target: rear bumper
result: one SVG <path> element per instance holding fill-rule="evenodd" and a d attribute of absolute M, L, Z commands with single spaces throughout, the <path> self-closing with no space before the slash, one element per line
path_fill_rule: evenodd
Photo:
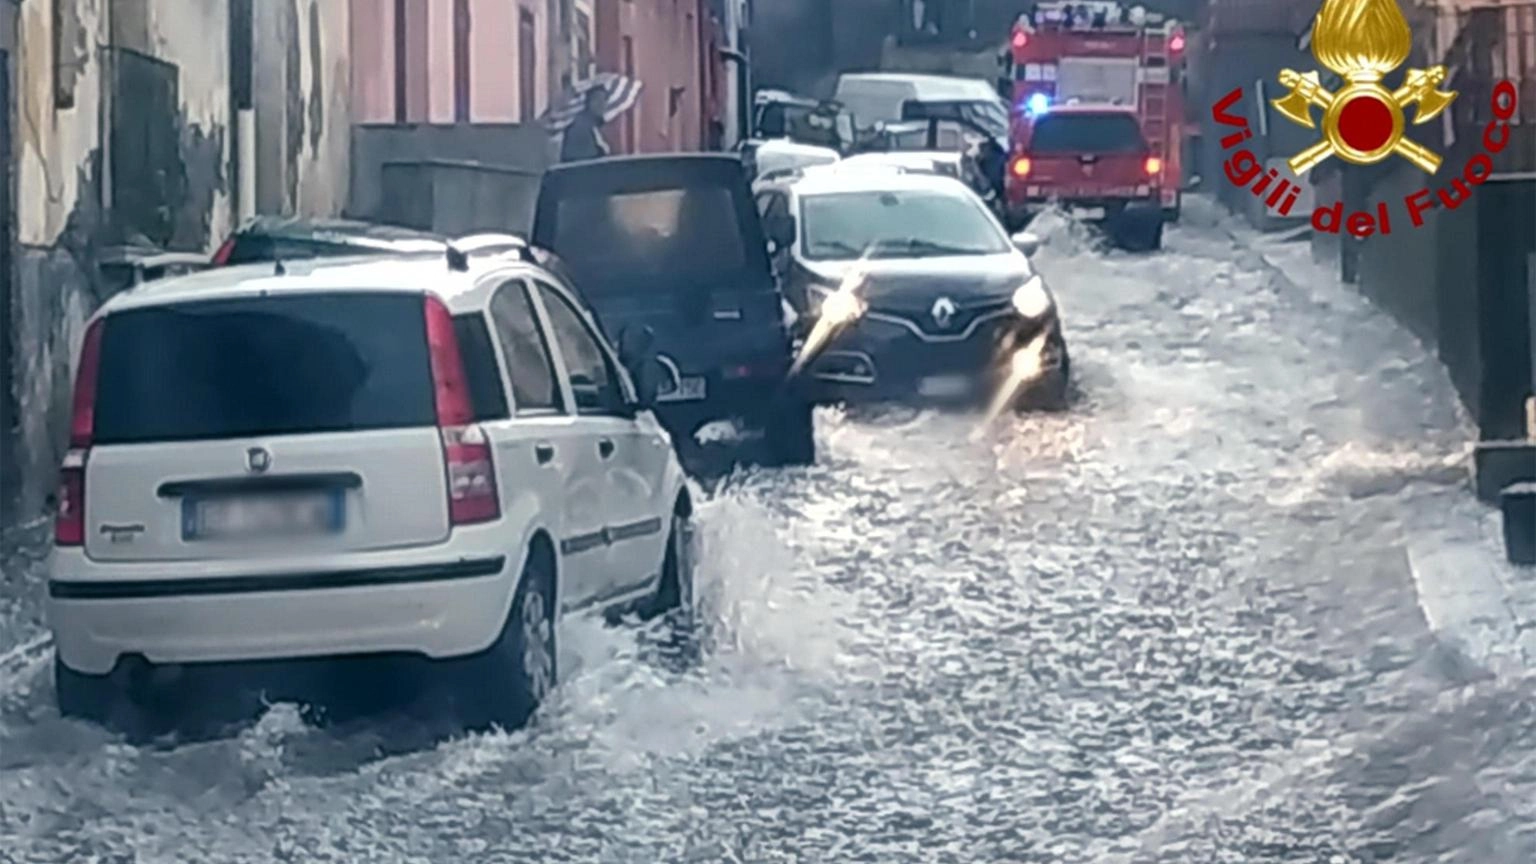
<path fill-rule="evenodd" d="M 110 674 L 126 657 L 140 658 L 152 664 L 193 664 L 396 653 L 439 659 L 473 654 L 489 646 L 500 631 L 521 564 L 499 550 L 457 555 L 442 546 L 407 552 L 370 553 L 320 565 L 253 571 L 249 562 L 194 562 L 99 565 L 70 549 L 54 552 L 46 611 L 60 661 L 77 672 L 96 675 Z"/>
<path fill-rule="evenodd" d="M 1160 212 L 1162 208 L 1161 197 L 1156 189 L 1149 189 L 1145 194 L 1131 195 L 1107 195 L 1084 192 L 1061 195 L 1046 188 L 1032 190 L 1026 187 L 1013 187 L 1009 189 L 1007 206 L 1009 213 L 1014 216 L 1032 215 L 1052 205 L 1070 209 L 1103 209 L 1105 218 L 1113 218 L 1123 213 Z"/>

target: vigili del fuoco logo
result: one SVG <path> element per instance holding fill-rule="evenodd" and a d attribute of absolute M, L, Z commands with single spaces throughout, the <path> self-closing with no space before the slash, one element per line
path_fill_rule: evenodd
<path fill-rule="evenodd" d="M 1277 81 L 1290 92 L 1269 102 L 1282 117 L 1301 126 L 1321 131 L 1319 139 L 1286 162 L 1295 175 L 1302 175 L 1331 157 L 1356 165 L 1371 165 L 1393 158 L 1403 158 L 1432 177 L 1441 169 L 1442 156 L 1406 137 L 1407 113 L 1411 107 L 1415 126 L 1439 117 L 1457 97 L 1457 92 L 1442 89 L 1448 74 L 1444 66 L 1407 70 L 1394 90 L 1382 80 L 1403 65 L 1410 54 L 1412 34 L 1396 0 L 1324 0 L 1313 25 L 1311 49 L 1316 61 L 1344 80 L 1336 90 L 1327 89 L 1317 71 L 1281 70 Z M 1502 80 L 1491 90 L 1492 119 L 1483 130 L 1481 150 L 1469 158 L 1460 175 L 1432 190 L 1426 187 L 1403 197 L 1403 207 L 1412 226 L 1423 226 L 1425 213 L 1434 208 L 1456 209 L 1494 172 L 1492 157 L 1509 144 L 1508 122 L 1517 108 L 1517 90 L 1509 80 Z M 1263 199 L 1270 209 L 1288 217 L 1301 190 L 1272 167 L 1267 172 L 1250 150 L 1236 147 L 1253 136 L 1245 117 L 1230 112 L 1243 98 L 1242 87 L 1229 92 L 1212 108 L 1215 122 L 1237 129 L 1220 140 L 1223 151 L 1231 151 L 1222 168 L 1229 181 Z M 1378 202 L 1373 211 L 1355 211 L 1345 216 L 1342 201 L 1316 207 L 1310 220 L 1315 230 L 1336 234 L 1342 229 L 1359 238 L 1392 232 L 1393 212 L 1387 201 Z M 1320 123 L 1314 118 L 1314 108 L 1321 112 Z"/>

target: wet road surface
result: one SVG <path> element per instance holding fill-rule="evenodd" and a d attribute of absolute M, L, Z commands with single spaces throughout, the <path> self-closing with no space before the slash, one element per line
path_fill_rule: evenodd
<path fill-rule="evenodd" d="M 1158 256 L 1099 252 L 1059 225 L 1038 260 L 1061 301 L 1083 399 L 1067 414 L 1009 418 L 972 442 L 973 418 L 907 411 L 820 414 L 818 467 L 733 476 L 701 509 L 701 587 L 715 642 L 700 667 L 681 671 L 657 660 L 644 632 L 582 623 L 565 632 L 565 684 L 531 730 L 468 737 L 416 752 L 377 758 L 381 730 L 346 733 L 306 728 L 286 705 L 234 739 L 173 747 L 131 747 L 96 729 L 59 720 L 52 707 L 38 567 L 12 562 L 0 616 L 0 861 L 271 862 L 1166 862 L 1530 862 L 1536 856 L 1536 710 L 1523 672 L 1483 669 L 1429 634 L 1404 553 L 1480 517 L 1465 493 L 1464 426 L 1443 373 L 1412 340 L 1357 298 L 1329 285 L 1296 289 L 1216 225 L 1216 215 L 1195 202 Z"/>

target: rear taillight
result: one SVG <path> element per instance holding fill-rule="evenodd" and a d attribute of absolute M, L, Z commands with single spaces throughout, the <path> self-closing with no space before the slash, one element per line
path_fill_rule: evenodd
<path fill-rule="evenodd" d="M 55 527 L 55 543 L 61 546 L 77 546 L 83 544 L 85 532 L 85 468 L 94 430 L 94 412 L 99 374 L 100 352 L 104 320 L 99 318 L 89 324 L 83 341 L 73 395 L 70 446 L 60 470 Z"/>
<path fill-rule="evenodd" d="M 1162 169 L 1162 161 L 1157 157 L 1148 157 L 1145 161 L 1145 170 L 1148 175 L 1154 177 L 1158 175 Z"/>
<path fill-rule="evenodd" d="M 211 261 L 212 267 L 221 267 L 227 265 L 234 249 L 235 243 L 235 238 L 231 235 L 218 249 L 213 256 Z"/>
<path fill-rule="evenodd" d="M 60 473 L 57 494 L 55 522 L 55 543 L 59 546 L 80 546 L 84 543 L 85 467 L 87 451 L 71 450 L 66 454 Z"/>
<path fill-rule="evenodd" d="M 455 526 L 495 520 L 500 516 L 499 495 L 495 477 L 492 449 L 483 429 L 474 423 L 474 415 L 464 367 L 451 314 L 443 302 L 434 296 L 425 300 L 425 319 L 434 389 L 436 413 L 446 465 L 450 522 Z"/>
<path fill-rule="evenodd" d="M 471 424 L 467 426 L 443 427 L 441 431 L 448 478 L 450 519 L 453 525 L 472 524 L 494 520 L 500 517 L 499 499 L 490 444 L 480 426 Z"/>
<path fill-rule="evenodd" d="M 1014 159 L 1011 165 L 1011 171 L 1014 176 L 1020 178 L 1027 177 L 1030 173 L 1032 166 L 1029 157 L 1019 156 Z"/>

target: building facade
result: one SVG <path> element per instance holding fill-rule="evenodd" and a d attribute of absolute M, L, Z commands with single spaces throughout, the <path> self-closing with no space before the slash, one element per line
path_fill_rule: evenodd
<path fill-rule="evenodd" d="M 534 121 L 546 108 L 572 66 L 572 53 L 580 42 L 574 36 L 580 6 L 590 22 L 590 5 L 563 0 L 347 0 L 351 10 L 353 57 L 352 102 L 358 123 L 439 124 L 466 123 L 525 123 Z"/>
<path fill-rule="evenodd" d="M 6 237 L 0 262 L 0 506 L 8 519 L 40 512 L 53 485 L 68 420 L 72 362 L 87 319 L 110 291 L 98 270 L 98 255 L 107 247 L 127 245 L 205 254 L 223 240 L 244 212 L 334 213 L 345 196 L 349 98 L 346 12 L 323 0 L 55 0 L 0 0 L 0 47 L 6 51 L 0 85 L 7 109 L 0 114 L 0 164 L 7 166 L 9 199 L 0 209 Z"/>

